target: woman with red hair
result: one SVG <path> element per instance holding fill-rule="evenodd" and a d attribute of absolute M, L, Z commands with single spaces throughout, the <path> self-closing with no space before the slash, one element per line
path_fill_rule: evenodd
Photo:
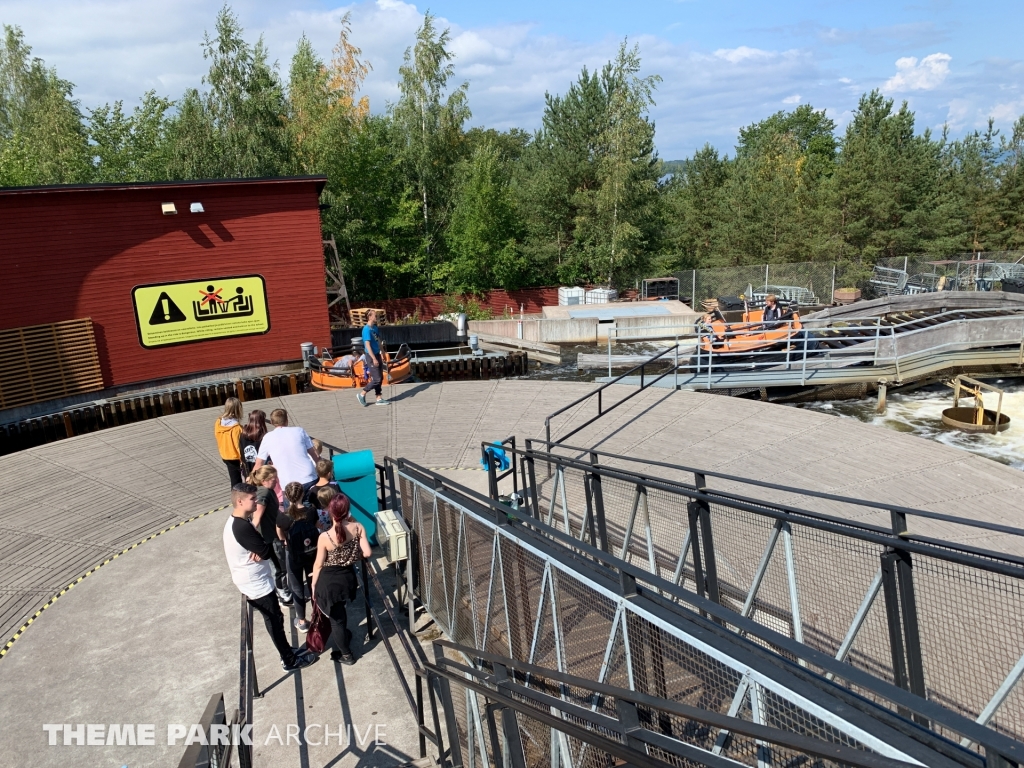
<path fill-rule="evenodd" d="M 347 626 L 346 604 L 355 599 L 358 584 L 354 566 L 363 558 L 370 557 L 372 553 L 363 526 L 351 518 L 350 511 L 350 501 L 346 495 L 340 493 L 330 500 L 327 510 L 333 526 L 319 535 L 312 579 L 313 599 L 330 620 L 332 629 L 331 635 L 336 646 L 331 655 L 332 661 L 350 665 L 356 662 L 350 648 L 352 635 Z"/>

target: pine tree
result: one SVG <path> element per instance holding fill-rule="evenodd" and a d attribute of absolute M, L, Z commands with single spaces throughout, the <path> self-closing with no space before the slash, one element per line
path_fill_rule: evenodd
<path fill-rule="evenodd" d="M 935 200 L 938 163 L 938 145 L 927 130 L 919 136 L 914 133 L 914 114 L 904 102 L 898 111 L 893 112 L 893 101 L 885 99 L 877 90 L 862 97 L 856 113 L 847 127 L 830 190 L 832 214 L 845 246 L 840 256 L 858 256 L 872 261 L 876 258 L 902 256 L 920 251 L 922 244 L 935 235 Z"/>

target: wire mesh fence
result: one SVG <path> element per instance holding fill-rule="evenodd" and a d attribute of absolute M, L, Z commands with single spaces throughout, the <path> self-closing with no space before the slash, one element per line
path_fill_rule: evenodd
<path fill-rule="evenodd" d="M 623 468 L 624 456 L 615 468 L 591 464 L 592 457 L 566 446 L 566 456 L 535 452 L 536 467 L 552 462 L 551 476 L 540 471 L 536 484 L 537 513 L 544 522 L 576 538 L 589 540 L 590 518 L 595 514 L 594 483 L 599 481 L 607 552 L 691 592 L 709 596 L 746 618 L 882 680 L 900 685 L 946 708 L 1019 741 L 1024 737 L 1024 565 L 1017 558 L 951 545 L 917 544 L 910 553 L 891 529 L 814 515 L 815 497 L 792 488 L 786 507 L 743 498 L 673 481 L 660 482 L 649 466 L 640 472 Z M 899 708 L 846 680 L 842 682 L 885 707 Z M 972 521 L 942 521 L 942 526 L 973 526 Z M 774 646 L 773 651 L 794 659 L 790 652 Z M 706 530 L 694 521 L 706 514 Z M 884 572 L 889 559 L 894 563 L 892 573 Z M 602 454 L 601 463 L 617 460 Z M 940 725 L 934 730 L 952 738 Z"/>
<path fill-rule="evenodd" d="M 925 255 L 879 259 L 873 265 L 854 262 L 805 262 L 734 266 L 684 270 L 672 274 L 679 280 L 680 292 L 691 298 L 694 307 L 711 298 L 744 296 L 756 302 L 769 292 L 786 300 L 804 306 L 832 303 L 835 289 L 859 288 L 866 299 L 886 295 L 947 290 L 987 291 L 1000 288 L 1003 279 L 1024 280 L 1024 250 L 959 254 L 955 257 L 942 259 Z"/>
<path fill-rule="evenodd" d="M 733 643 L 750 641 L 784 656 L 784 649 L 763 638 L 712 639 L 707 633 L 694 635 L 682 613 L 675 623 L 630 595 L 624 577 L 595 564 L 566 542 L 555 549 L 524 536 L 506 513 L 480 507 L 401 462 L 398 473 L 402 512 L 413 533 L 419 564 L 418 594 L 444 634 L 466 646 L 697 708 L 870 753 L 909 759 L 908 748 L 884 721 L 850 719 L 825 687 L 794 693 L 782 668 L 755 672 Z M 754 593 L 750 614 L 783 635 L 794 636 L 805 626 L 811 641 L 831 655 L 843 640 L 843 630 L 872 580 L 873 570 L 859 560 L 877 556 L 878 549 L 842 541 L 830 542 L 813 532 L 785 533 L 746 510 L 716 509 L 721 557 L 718 561 L 725 602 L 741 613 L 743 596 Z M 644 490 L 617 477 L 595 478 L 581 467 L 567 466 L 538 485 L 538 516 L 576 539 L 589 539 L 599 527 L 609 552 L 657 575 L 644 582 L 644 594 L 663 594 L 668 578 L 692 590 L 702 577 L 694 552 L 707 552 L 707 540 L 686 533 L 687 500 L 662 488 Z M 779 552 L 825 546 L 831 548 L 823 566 L 848 570 L 858 589 L 847 594 L 839 584 L 820 584 L 804 558 L 798 561 L 803 611 L 794 615 L 792 568 L 758 574 L 747 561 L 760 555 L 775 531 Z M 572 765 L 609 764 L 597 751 L 587 757 L 586 739 L 573 741 L 519 713 L 519 729 L 528 765 L 554 765 L 553 748 Z M 766 745 L 749 738 L 726 738 L 695 723 L 661 723 L 676 739 L 748 765 L 764 764 Z M 481 758 L 507 746 L 487 743 L 479 713 L 487 707 L 470 693 L 458 710 L 464 749 Z M 819 764 L 778 747 L 779 764 Z M 876 664 L 879 653 L 866 643 L 856 650 Z"/>

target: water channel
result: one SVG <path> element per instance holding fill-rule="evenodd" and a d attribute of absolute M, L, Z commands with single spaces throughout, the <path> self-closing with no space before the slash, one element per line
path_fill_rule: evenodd
<path fill-rule="evenodd" d="M 904 393 L 890 393 L 884 415 L 876 412 L 877 398 L 800 404 L 795 406 L 834 415 L 841 418 L 852 418 L 862 422 L 935 440 L 949 446 L 981 455 L 1020 470 L 1024 470 L 1024 379 L 986 379 L 988 383 L 1003 389 L 1002 411 L 1011 417 L 1010 428 L 998 434 L 970 434 L 947 426 L 941 422 L 941 411 L 954 405 L 952 389 L 944 385 L 936 385 Z M 985 408 L 995 409 L 998 396 L 994 393 L 985 393 Z M 961 398 L 961 405 L 973 406 L 973 397 Z"/>

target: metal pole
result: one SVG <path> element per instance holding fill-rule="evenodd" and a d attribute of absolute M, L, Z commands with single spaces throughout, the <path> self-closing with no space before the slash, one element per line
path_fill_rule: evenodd
<path fill-rule="evenodd" d="M 837 265 L 833 264 L 832 271 L 832 292 L 830 295 L 830 303 L 834 302 L 836 274 L 836 266 Z"/>
<path fill-rule="evenodd" d="M 612 330 L 614 329 L 609 329 L 608 337 L 608 375 L 610 379 L 612 376 Z"/>
<path fill-rule="evenodd" d="M 679 364 L 678 360 L 679 344 L 678 334 L 675 338 L 674 359 L 674 390 L 678 390 L 678 370 Z"/>
<path fill-rule="evenodd" d="M 692 272 L 692 280 L 691 303 L 691 309 L 693 309 L 696 304 L 697 300 L 696 293 L 696 268 Z"/>
<path fill-rule="evenodd" d="M 765 290 L 767 293 L 769 278 L 769 266 L 767 263 L 765 266 Z"/>
<path fill-rule="evenodd" d="M 609 552 L 609 546 L 601 477 L 598 472 L 592 472 L 591 477 L 591 491 L 593 499 L 594 514 L 597 527 L 598 545 L 602 551 Z M 589 462 L 595 467 L 598 463 L 598 455 L 592 451 Z"/>

